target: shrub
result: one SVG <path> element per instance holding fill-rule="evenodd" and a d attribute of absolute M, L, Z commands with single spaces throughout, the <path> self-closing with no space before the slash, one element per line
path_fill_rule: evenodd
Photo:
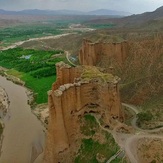
<path fill-rule="evenodd" d="M 148 121 L 152 120 L 153 116 L 151 113 L 152 112 L 142 112 L 137 114 L 138 120 L 138 122 Z"/>

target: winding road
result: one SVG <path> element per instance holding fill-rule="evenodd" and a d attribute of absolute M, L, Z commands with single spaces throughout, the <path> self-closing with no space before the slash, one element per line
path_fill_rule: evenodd
<path fill-rule="evenodd" d="M 33 41 L 37 41 L 51 39 L 58 39 L 58 38 L 72 34 L 73 33 L 67 33 L 58 35 L 50 36 L 46 36 L 37 38 L 33 38 L 26 40 L 17 42 L 12 44 L 12 45 L 5 47 L 1 49 L 0 50 L 3 50 L 12 49 L 23 44 L 23 43 Z"/>
<path fill-rule="evenodd" d="M 65 53 L 66 53 L 66 58 L 69 63 L 74 66 L 78 66 L 77 65 L 73 63 L 70 59 L 70 54 L 67 50 Z"/>
<path fill-rule="evenodd" d="M 136 107 L 132 105 L 126 104 L 123 103 L 122 105 L 135 112 L 135 115 L 132 121 L 132 123 L 131 123 L 133 128 L 137 131 L 138 131 L 137 134 L 131 135 L 126 139 L 124 147 L 126 153 L 132 163 L 139 163 L 136 152 L 137 149 L 136 149 L 135 145 L 138 140 L 142 138 L 149 138 L 153 139 L 156 138 L 163 139 L 163 136 L 160 136 L 156 134 L 151 134 L 154 132 L 158 132 L 162 130 L 163 130 L 163 127 L 150 130 L 145 130 L 138 127 L 136 123 L 137 120 L 136 115 L 141 111 Z"/>
<path fill-rule="evenodd" d="M 163 129 L 163 127 L 153 129 L 149 130 L 150 129 L 146 130 L 148 129 L 142 129 L 138 127 L 136 123 L 137 119 L 136 115 L 141 112 L 140 109 L 139 109 L 135 106 L 128 104 L 122 103 L 122 105 L 126 107 L 135 112 L 135 115 L 131 123 L 132 125 L 136 130 L 149 133 L 158 132 Z"/>
<path fill-rule="evenodd" d="M 137 114 L 141 111 L 137 107 L 129 104 L 122 103 L 122 105 L 133 111 L 134 111 L 135 115 L 132 121 L 132 126 L 136 131 L 136 133 L 130 134 L 128 134 L 116 132 L 116 130 L 110 130 L 102 126 L 99 120 L 96 116 L 97 115 L 92 114 L 95 118 L 98 124 L 101 129 L 108 132 L 112 134 L 115 140 L 120 147 L 120 150 L 107 161 L 107 163 L 109 163 L 119 156 L 120 155 L 125 155 L 125 152 L 127 156 L 132 163 L 139 163 L 139 158 L 138 160 L 136 149 L 137 151 L 136 145 L 139 139 L 145 138 L 149 138 L 154 139 L 154 138 L 163 139 L 163 136 L 155 135 L 157 134 L 152 134 L 152 132 L 158 132 L 162 130 L 163 130 L 163 127 L 155 129 L 149 130 L 144 130 L 140 128 L 136 125 L 136 114 Z"/>

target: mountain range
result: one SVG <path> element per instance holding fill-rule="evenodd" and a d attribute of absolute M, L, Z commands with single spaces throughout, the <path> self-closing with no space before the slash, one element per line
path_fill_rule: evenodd
<path fill-rule="evenodd" d="M 97 19 L 91 20 L 85 23 L 88 24 L 111 24 L 109 23 L 115 24 L 120 27 L 124 27 L 124 26 L 126 27 L 137 26 L 147 23 L 145 24 L 150 24 L 150 25 L 154 23 L 155 25 L 155 23 L 159 23 L 163 21 L 163 6 L 158 8 L 154 11 L 152 12 L 147 12 L 140 14 L 136 14 L 135 16 L 135 14 L 128 16 L 127 16 L 120 18 L 111 18 Z"/>
<path fill-rule="evenodd" d="M 75 10 L 45 10 L 33 9 L 17 11 L 8 11 L 1 9 L 0 10 L 0 14 L 11 15 L 110 15 L 114 16 L 112 15 L 119 16 L 126 16 L 131 15 L 131 13 L 122 11 L 118 11 L 105 9 L 94 10 L 92 11 L 86 12 Z"/>
<path fill-rule="evenodd" d="M 152 12 L 146 12 L 142 14 L 132 15 L 121 19 L 124 21 L 129 25 L 132 24 L 142 24 L 146 22 L 152 21 L 153 20 L 157 20 L 155 21 L 159 20 L 163 20 L 163 6 L 158 8 L 154 11 Z"/>
<path fill-rule="evenodd" d="M 67 16 L 73 17 L 73 19 L 79 19 L 74 17 L 83 16 L 86 18 L 84 24 L 86 25 L 93 24 L 113 24 L 117 27 L 138 27 L 143 25 L 144 26 L 153 28 L 163 28 L 163 6 L 158 8 L 155 11 L 151 12 L 147 12 L 140 14 L 134 15 L 136 14 L 130 15 L 132 14 L 121 11 L 118 11 L 103 9 L 86 12 L 79 11 L 75 10 L 42 10 L 34 9 L 18 11 L 8 11 L 1 9 L 0 10 L 0 26 L 3 26 L 3 24 L 8 25 L 12 19 L 18 21 L 22 21 L 23 23 L 26 17 L 27 20 L 42 20 L 47 19 L 51 16 L 57 17 L 61 16 L 62 18 L 67 19 Z"/>

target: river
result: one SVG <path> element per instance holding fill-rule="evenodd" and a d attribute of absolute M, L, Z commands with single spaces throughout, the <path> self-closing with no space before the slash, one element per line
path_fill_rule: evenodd
<path fill-rule="evenodd" d="M 6 80 L 7 79 L 1 76 L 0 77 L 0 86 L 5 89 L 8 95 L 10 103 L 9 110 L 8 114 L 7 115 L 4 120 L 5 127 L 3 133 L 3 138 L 1 151 L 0 162 L 3 163 L 29 163 L 34 162 L 34 160 L 43 150 L 45 137 L 44 128 L 40 121 L 37 118 L 37 117 L 32 114 L 30 106 L 27 103 L 28 98 L 26 94 L 26 88 L 23 87 L 15 84 L 10 81 Z"/>
<path fill-rule="evenodd" d="M 3 139 L 1 152 L 0 157 L 0 163 L 41 163 L 42 161 L 43 155 L 43 151 L 45 139 L 45 134 L 43 131 L 45 130 L 43 126 L 39 120 L 32 114 L 30 106 L 27 103 L 28 98 L 26 94 L 26 88 L 23 87 L 15 84 L 10 81 L 6 80 L 4 77 L 0 76 L 0 86 L 5 89 L 8 95 L 10 102 L 9 112 L 8 113 L 4 120 L 5 127 L 3 133 Z M 12 48 L 14 48 L 26 42 L 37 40 L 56 39 L 70 34 L 72 33 L 64 33 L 66 34 L 62 34 L 53 36 L 49 36 L 38 38 L 32 38 L 28 40 L 17 42 L 7 47 L 2 48 L 1 50 L 6 50 Z"/>

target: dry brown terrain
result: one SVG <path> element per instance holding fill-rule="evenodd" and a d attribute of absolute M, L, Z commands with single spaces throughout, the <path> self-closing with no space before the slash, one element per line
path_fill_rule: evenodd
<path fill-rule="evenodd" d="M 0 18 L 0 28 L 3 27 L 11 26 L 16 25 L 22 23 L 18 20 L 10 19 L 4 19 Z"/>
<path fill-rule="evenodd" d="M 143 138 L 139 140 L 138 139 L 138 143 L 137 148 L 138 148 L 137 153 L 139 158 L 139 162 L 146 163 L 162 163 L 163 161 L 163 139 L 153 138 L 154 139 L 147 138 Z"/>

